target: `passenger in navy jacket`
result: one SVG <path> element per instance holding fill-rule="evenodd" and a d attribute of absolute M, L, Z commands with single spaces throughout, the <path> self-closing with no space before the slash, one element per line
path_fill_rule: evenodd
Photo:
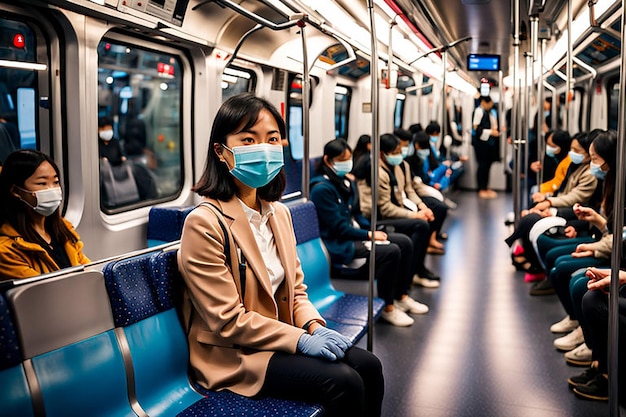
<path fill-rule="evenodd" d="M 395 326 L 410 326 L 414 320 L 404 312 L 423 314 L 428 311 L 428 307 L 412 299 L 408 294 L 412 279 L 411 264 L 410 260 L 413 252 L 412 240 L 405 235 L 397 233 L 386 233 L 382 231 L 371 231 L 370 222 L 360 213 L 358 192 L 354 183 L 346 175 L 352 170 L 352 153 L 345 139 L 335 139 L 325 145 L 323 158 L 317 169 L 317 176 L 312 179 L 310 196 L 316 207 L 320 226 L 320 233 L 330 255 L 332 263 L 338 266 L 351 264 L 356 260 L 363 259 L 366 263 L 369 259 L 372 233 L 376 242 L 376 258 L 375 273 L 377 280 L 378 295 L 385 300 L 385 307 L 382 318 Z"/>

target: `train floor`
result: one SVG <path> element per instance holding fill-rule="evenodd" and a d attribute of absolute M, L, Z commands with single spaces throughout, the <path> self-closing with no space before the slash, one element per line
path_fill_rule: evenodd
<path fill-rule="evenodd" d="M 567 365 L 562 354 L 553 347 L 554 336 L 548 328 L 565 315 L 556 295 L 533 297 L 528 294 L 530 285 L 523 281 L 523 272 L 517 272 L 511 264 L 508 248 L 504 241 L 509 232 L 503 221 L 506 213 L 512 210 L 512 197 L 502 192 L 495 200 L 481 200 L 473 192 L 465 191 L 452 195 L 459 208 L 450 212 L 443 229 L 449 233 L 445 256 L 427 256 L 427 266 L 442 276 L 441 287 L 437 289 L 411 288 L 411 296 L 429 305 L 430 313 L 415 317 L 415 325 L 406 328 L 394 327 L 380 320 L 374 327 L 373 351 L 383 362 L 386 389 L 383 407 L 383 417 L 495 416 L 578 417 L 608 416 L 608 403 L 587 401 L 576 398 L 568 387 L 567 378 L 585 370 Z M 367 294 L 367 284 L 363 281 L 335 279 L 335 286 L 342 291 Z M 358 345 L 366 348 L 366 337 Z"/>

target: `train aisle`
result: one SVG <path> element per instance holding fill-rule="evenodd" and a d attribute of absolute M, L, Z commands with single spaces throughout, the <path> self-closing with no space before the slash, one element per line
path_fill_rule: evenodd
<path fill-rule="evenodd" d="M 496 200 L 481 200 L 472 192 L 461 192 L 454 196 L 459 206 L 456 211 L 451 211 L 444 226 L 449 235 L 445 256 L 428 256 L 427 265 L 443 276 L 440 289 L 412 288 L 411 296 L 430 305 L 430 312 L 423 316 L 415 316 L 415 325 L 407 328 L 394 327 L 381 321 L 375 326 L 374 351 L 383 362 L 386 384 L 383 412 L 384 417 L 495 416 L 570 417 L 608 416 L 608 404 L 580 400 L 568 389 L 567 378 L 585 369 L 566 365 L 562 352 L 552 347 L 555 336 L 549 330 L 550 325 L 565 316 L 556 295 L 532 297 L 528 294 L 529 286 L 511 264 L 505 238 L 509 232 L 503 223 L 504 216 L 512 207 L 511 196 L 501 193 Z M 362 281 L 334 280 L 338 290 L 363 293 L 367 287 Z M 358 345 L 366 347 L 365 338 Z"/>

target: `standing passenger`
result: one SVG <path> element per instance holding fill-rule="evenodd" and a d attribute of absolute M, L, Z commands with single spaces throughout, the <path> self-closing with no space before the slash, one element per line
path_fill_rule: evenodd
<path fill-rule="evenodd" d="M 63 196 L 59 179 L 59 169 L 51 158 L 41 152 L 33 150 L 20 150 L 9 155 L 0 174 L 0 249 L 0 280 L 6 279 L 27 278 L 69 267 L 91 262 L 82 252 L 83 244 L 71 224 L 62 218 L 59 209 Z"/>
<path fill-rule="evenodd" d="M 488 96 L 480 96 L 480 105 L 475 109 L 473 117 L 473 131 L 472 144 L 475 150 L 475 155 L 477 163 L 477 176 L 478 194 L 480 198 L 487 199 L 491 199 L 496 197 L 497 193 L 488 187 L 491 164 L 498 160 L 498 150 L 499 134 L 497 118 L 492 115 L 491 112 L 493 105 L 492 99 Z"/>
<path fill-rule="evenodd" d="M 381 363 L 370 352 L 351 346 L 349 340 L 340 334 L 325 327 L 325 321 L 308 299 L 303 273 L 297 256 L 295 237 L 288 208 L 277 202 L 285 186 L 281 140 L 285 135 L 285 126 L 279 112 L 267 101 L 247 94 L 230 97 L 220 108 L 213 124 L 204 173 L 194 189 L 205 200 L 186 218 L 177 262 L 186 285 L 184 315 L 187 324 L 191 367 L 199 384 L 208 389 L 232 391 L 245 396 L 268 396 L 321 403 L 329 416 L 380 416 L 384 389 Z"/>
<path fill-rule="evenodd" d="M 311 180 L 311 199 L 315 204 L 320 224 L 320 233 L 334 264 L 349 264 L 355 259 L 364 258 L 369 261 L 370 254 L 371 224 L 362 215 L 359 208 L 359 197 L 354 183 L 345 176 L 352 170 L 352 153 L 345 139 L 336 139 L 325 144 L 323 157 L 317 169 L 317 176 Z M 376 257 L 375 261 L 378 296 L 384 299 L 385 303 L 382 318 L 395 326 L 410 326 L 415 321 L 405 313 L 424 314 L 428 312 L 428 307 L 412 299 L 408 294 L 412 280 L 411 263 L 410 258 L 413 252 L 412 242 L 406 235 L 395 233 L 388 233 L 378 230 L 373 232 L 377 245 L 375 252 Z"/>

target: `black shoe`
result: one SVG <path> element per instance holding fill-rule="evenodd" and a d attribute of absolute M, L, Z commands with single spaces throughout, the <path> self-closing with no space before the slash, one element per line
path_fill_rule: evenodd
<path fill-rule="evenodd" d="M 570 388 L 575 388 L 588 383 L 601 374 L 598 369 L 599 368 L 590 367 L 580 374 L 569 378 L 568 380 L 568 384 Z"/>
<path fill-rule="evenodd" d="M 600 373 L 594 378 L 586 384 L 575 387 L 573 391 L 580 398 L 598 401 L 608 401 L 609 396 L 608 393 L 608 379 Z"/>
<path fill-rule="evenodd" d="M 556 292 L 548 279 L 543 279 L 545 280 L 538 281 L 532 285 L 529 294 L 533 296 L 555 294 Z"/>
<path fill-rule="evenodd" d="M 440 280 L 440 277 L 425 267 L 424 268 L 419 270 L 417 274 L 420 278 L 424 278 L 430 280 Z"/>

